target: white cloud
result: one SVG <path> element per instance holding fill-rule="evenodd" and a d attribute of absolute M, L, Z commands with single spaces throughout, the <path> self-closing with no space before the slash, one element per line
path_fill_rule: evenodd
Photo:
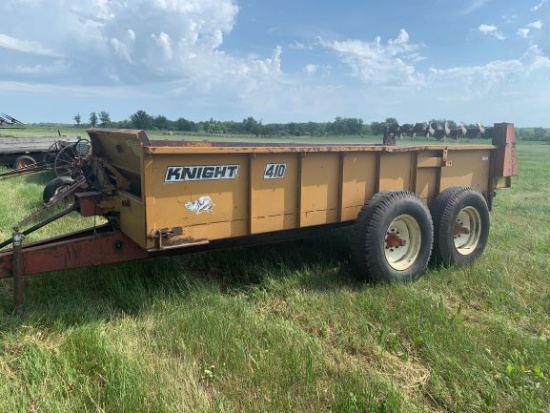
<path fill-rule="evenodd" d="M 161 60 L 168 61 L 172 60 L 174 55 L 173 44 L 171 37 L 166 33 L 162 32 L 157 35 L 153 33 L 151 37 L 154 41 L 158 47 L 159 51 L 161 51 L 162 55 Z"/>
<path fill-rule="evenodd" d="M 448 69 L 431 69 L 428 78 L 431 84 L 435 84 L 443 88 L 448 88 L 449 92 L 447 96 L 451 98 L 457 97 L 456 90 L 463 99 L 468 100 L 477 97 L 490 95 L 498 91 L 504 91 L 513 84 L 528 84 L 535 79 L 542 78 L 550 75 L 550 58 L 546 57 L 538 46 L 532 46 L 518 59 L 488 62 L 486 65 L 457 67 Z M 456 93 L 450 93 L 454 89 Z"/>
<path fill-rule="evenodd" d="M 523 38 L 528 38 L 530 33 L 530 29 L 528 28 L 521 28 L 516 31 L 517 35 Z"/>
<path fill-rule="evenodd" d="M 526 39 L 530 37 L 532 30 L 533 29 L 537 30 L 541 30 L 543 28 L 543 24 L 541 20 L 540 20 L 533 22 L 526 25 L 526 27 L 521 28 L 517 30 L 516 34 L 521 37 Z"/>
<path fill-rule="evenodd" d="M 126 35 L 122 39 L 112 38 L 110 39 L 110 43 L 113 48 L 115 53 L 117 54 L 129 63 L 133 64 L 132 55 L 131 57 L 134 46 L 136 37 L 135 33 L 132 29 L 128 29 Z"/>
<path fill-rule="evenodd" d="M 295 41 L 289 45 L 290 48 L 294 50 L 311 50 L 312 48 L 312 46 L 308 44 L 308 45 L 302 42 Z"/>
<path fill-rule="evenodd" d="M 542 21 L 539 20 L 528 24 L 527 27 L 530 28 L 536 29 L 540 30 L 541 29 L 543 25 Z"/>
<path fill-rule="evenodd" d="M 420 58 L 418 51 L 421 46 L 410 42 L 409 34 L 402 28 L 397 38 L 389 40 L 386 44 L 382 42 L 379 36 L 374 41 L 368 42 L 357 40 L 331 41 L 320 39 L 319 43 L 323 47 L 338 54 L 343 62 L 351 68 L 354 74 L 366 83 L 400 87 L 401 86 L 418 86 L 423 84 L 423 76 L 417 73 L 413 63 Z"/>
<path fill-rule="evenodd" d="M 505 36 L 501 33 L 495 25 L 492 25 L 482 24 L 478 26 L 478 30 L 483 34 L 492 36 L 498 39 L 499 40 L 504 40 Z"/>
<path fill-rule="evenodd" d="M 239 9 L 235 0 L 85 0 L 74 1 L 68 6 L 66 0 L 32 0 L 32 6 L 24 7 L 29 0 L 12 0 L 0 4 L 0 15 L 10 15 L 0 27 L 0 77 L 4 82 L 0 87 L 20 87 L 26 82 L 38 85 L 56 84 L 67 88 L 64 93 L 71 96 L 75 86 L 86 91 L 89 86 L 110 94 L 108 87 L 117 88 L 126 86 L 138 89 L 150 87 L 169 100 L 181 100 L 182 95 L 198 106 L 220 105 L 220 100 L 237 108 L 244 102 L 260 101 L 270 94 L 284 93 L 281 85 L 289 82 L 282 70 L 282 46 L 275 47 L 271 55 L 266 57 L 253 56 L 235 57 L 219 49 L 225 37 L 234 27 Z M 43 31 L 43 21 L 56 22 Z M 249 105 L 255 108 L 261 106 L 256 102 Z M 25 26 L 19 25 L 18 21 L 26 21 Z M 18 37 L 29 40 L 16 42 Z"/>
<path fill-rule="evenodd" d="M 60 57 L 60 55 L 52 50 L 43 46 L 39 42 L 18 39 L 5 34 L 0 33 L 0 48 L 7 49 L 23 53 L 27 53 L 39 55 L 48 56 Z"/>
<path fill-rule="evenodd" d="M 274 55 L 265 59 L 253 58 L 235 58 L 227 55 L 219 50 L 224 38 L 233 28 L 239 9 L 235 0 L 108 0 L 74 1 L 68 7 L 65 0 L 34 1 L 31 9 L 27 8 L 30 0 L 11 0 L 0 5 L 0 16 L 10 15 L 10 19 L 3 19 L 0 29 L 0 60 L 4 61 L 1 48 L 50 57 L 66 56 L 69 63 L 63 76 L 64 82 L 81 84 L 142 83 L 191 79 L 196 83 L 204 82 L 207 87 L 218 82 L 224 82 L 228 75 L 239 74 L 241 81 L 246 81 L 244 74 L 249 77 L 281 74 L 280 62 L 281 48 L 276 49 Z M 48 61 L 10 58 L 8 63 L 0 67 L 0 73 L 15 73 L 24 74 L 25 70 L 14 70 L 22 65 L 34 68 L 33 74 L 38 75 L 41 68 L 53 63 Z M 26 40 L 20 40 L 11 33 L 24 32 Z M 56 22 L 44 30 L 43 21 Z M 26 26 L 18 25 L 19 21 L 26 21 Z"/>
<path fill-rule="evenodd" d="M 24 65 L 22 64 L 18 65 L 13 68 L 13 72 L 18 74 L 22 74 L 36 76 L 38 75 L 40 77 L 46 75 L 50 76 L 64 73 L 68 68 L 67 66 L 70 65 L 64 60 L 58 60 L 48 64 Z"/>
<path fill-rule="evenodd" d="M 308 74 L 313 74 L 317 72 L 318 68 L 318 66 L 313 64 L 309 64 L 304 67 L 304 71 Z"/>
<path fill-rule="evenodd" d="M 464 9 L 462 10 L 460 14 L 463 15 L 468 15 L 476 11 L 484 6 L 489 0 L 472 0 L 468 6 Z"/>
<path fill-rule="evenodd" d="M 537 11 L 543 6 L 547 3 L 548 0 L 542 0 L 542 1 L 531 9 L 531 11 Z"/>

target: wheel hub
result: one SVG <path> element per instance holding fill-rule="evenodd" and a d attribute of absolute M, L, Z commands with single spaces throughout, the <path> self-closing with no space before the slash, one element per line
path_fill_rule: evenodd
<path fill-rule="evenodd" d="M 388 232 L 385 239 L 386 243 L 386 247 L 393 248 L 397 248 L 401 246 L 405 246 L 406 244 L 406 240 L 402 239 L 399 235 L 394 232 Z"/>
<path fill-rule="evenodd" d="M 481 217 L 477 209 L 471 206 L 468 206 L 460 211 L 457 216 L 453 230 L 454 246 L 461 255 L 468 255 L 474 252 L 481 238 Z"/>
<path fill-rule="evenodd" d="M 406 270 L 412 266 L 418 257 L 421 247 L 421 229 L 416 219 L 409 215 L 404 214 L 395 218 L 388 227 L 384 241 L 384 252 L 386 260 L 393 269 L 400 271 Z"/>

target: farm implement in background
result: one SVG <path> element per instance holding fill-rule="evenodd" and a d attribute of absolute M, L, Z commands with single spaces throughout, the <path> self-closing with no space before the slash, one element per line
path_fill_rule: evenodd
<path fill-rule="evenodd" d="M 453 128 L 450 127 L 449 122 L 446 121 L 441 124 L 433 121 L 424 123 L 406 124 L 390 123 L 386 125 L 384 132 L 383 143 L 389 145 L 395 145 L 397 139 L 401 139 L 404 135 L 414 139 L 418 137 L 423 137 L 428 140 L 431 138 L 445 142 L 448 138 L 457 142 L 461 139 L 477 139 L 483 137 L 488 138 L 492 138 L 493 127 L 486 127 L 479 123 L 472 125 L 467 125 L 462 123 Z"/>
<path fill-rule="evenodd" d="M 8 170 L 0 173 L 0 180 L 18 176 L 31 174 L 47 170 L 53 170 L 58 177 L 62 176 L 69 175 L 75 160 L 85 154 L 90 148 L 90 144 L 88 140 L 82 139 L 61 139 L 45 137 L 43 138 L 26 138 L 0 137 L 0 164 L 12 166 L 12 170 Z"/>
<path fill-rule="evenodd" d="M 23 129 L 27 126 L 24 123 L 15 118 L 4 113 L 0 113 L 0 128 L 4 129 L 15 128 L 19 129 Z"/>
<path fill-rule="evenodd" d="M 166 255 L 272 242 L 301 237 L 337 226 L 352 225 L 351 252 L 359 272 L 372 282 L 413 281 L 422 275 L 432 254 L 439 263 L 467 266 L 484 252 L 489 232 L 489 215 L 496 189 L 511 187 L 511 177 L 517 175 L 514 125 L 506 123 L 495 124 L 491 144 L 463 145 L 442 144 L 401 146 L 358 144 L 266 144 L 149 140 L 143 130 L 88 129 L 92 150 L 70 162 L 70 182 L 52 195 L 40 209 L 13 227 L 13 237 L 0 244 L 0 249 L 12 245 L 11 249 L 0 252 L 0 278 L 14 277 L 15 307 L 22 312 L 24 276 Z M 90 229 L 26 244 L 24 237 L 75 210 L 82 216 L 102 216 L 108 223 Z M 49 208 L 63 200 L 70 200 L 60 212 Z M 53 210 L 47 219 L 38 218 Z"/>

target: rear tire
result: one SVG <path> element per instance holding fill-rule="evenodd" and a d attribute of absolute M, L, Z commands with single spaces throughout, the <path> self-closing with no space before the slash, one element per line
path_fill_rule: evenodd
<path fill-rule="evenodd" d="M 488 239 L 490 224 L 490 219 L 488 207 L 486 201 L 480 192 L 470 187 L 452 187 L 446 189 L 437 196 L 431 208 L 434 221 L 434 259 L 437 264 L 465 266 L 471 263 L 483 253 Z"/>
<path fill-rule="evenodd" d="M 28 155 L 21 155 L 15 159 L 13 166 L 13 169 L 17 170 L 20 169 L 26 168 L 36 163 L 36 160 L 32 157 Z"/>
<path fill-rule="evenodd" d="M 53 179 L 47 183 L 43 191 L 43 202 L 46 203 L 50 201 L 53 197 L 72 185 L 74 184 L 75 180 L 67 176 L 62 176 Z"/>
<path fill-rule="evenodd" d="M 369 280 L 375 282 L 414 281 L 421 276 L 427 265 L 430 257 L 433 241 L 433 225 L 429 210 L 423 202 L 414 194 L 410 192 L 399 191 L 378 193 L 363 207 L 354 225 L 352 245 L 352 256 L 361 273 L 366 274 Z"/>

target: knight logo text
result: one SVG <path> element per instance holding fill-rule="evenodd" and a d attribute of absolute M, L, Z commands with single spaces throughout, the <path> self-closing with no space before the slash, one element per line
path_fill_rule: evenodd
<path fill-rule="evenodd" d="M 168 167 L 165 176 L 165 182 L 201 181 L 202 180 L 225 180 L 236 179 L 238 176 L 239 165 L 197 165 L 195 166 L 182 166 Z"/>

